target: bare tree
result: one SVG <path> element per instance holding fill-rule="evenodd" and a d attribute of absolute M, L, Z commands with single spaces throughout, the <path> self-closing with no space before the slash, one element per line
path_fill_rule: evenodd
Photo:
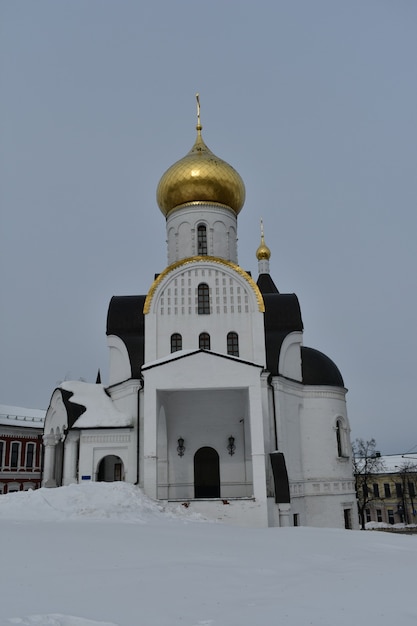
<path fill-rule="evenodd" d="M 367 440 L 357 439 L 352 443 L 353 459 L 353 463 L 359 516 L 362 529 L 365 529 L 365 512 L 368 505 L 371 501 L 380 499 L 379 495 L 375 495 L 373 489 L 373 479 L 375 475 L 380 473 L 384 468 L 384 462 L 376 448 L 376 443 L 375 439 Z"/>

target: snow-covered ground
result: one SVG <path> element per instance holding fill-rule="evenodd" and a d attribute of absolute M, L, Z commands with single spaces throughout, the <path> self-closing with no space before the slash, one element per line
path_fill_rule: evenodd
<path fill-rule="evenodd" d="M 417 561 L 417 536 L 394 535 L 389 533 L 303 528 L 275 529 L 247 529 L 206 522 L 192 517 L 180 505 L 176 513 L 164 513 L 163 507 L 145 498 L 137 488 L 121 483 L 92 483 L 83 485 L 0 496 L 0 625 L 53 626 L 262 626 L 268 624 L 295 626 L 410 625 L 417 625 L 416 575 Z"/>

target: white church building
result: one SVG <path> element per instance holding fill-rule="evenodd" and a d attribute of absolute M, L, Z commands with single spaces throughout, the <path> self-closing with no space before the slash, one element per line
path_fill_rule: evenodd
<path fill-rule="evenodd" d="M 237 262 L 237 220 L 245 198 L 245 186 L 239 174 L 227 163 L 213 154 L 203 141 L 198 102 L 197 137 L 191 150 L 164 173 L 157 188 L 157 202 L 166 220 L 167 266 L 153 281 L 146 295 L 116 296 L 110 300 L 107 319 L 107 338 L 110 355 L 109 383 L 63 382 L 53 393 L 45 420 L 43 486 L 52 487 L 85 481 L 126 481 L 140 486 L 147 495 L 162 502 L 166 508 L 182 506 L 213 519 L 254 527 L 281 526 L 357 527 L 356 504 L 344 383 L 337 366 L 323 353 L 303 346 L 303 324 L 296 294 L 280 294 L 269 272 L 270 251 L 265 243 L 263 229 L 257 253 L 258 275 L 256 282 Z"/>

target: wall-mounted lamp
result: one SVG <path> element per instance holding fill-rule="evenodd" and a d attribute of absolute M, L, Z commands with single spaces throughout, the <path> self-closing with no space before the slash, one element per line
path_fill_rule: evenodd
<path fill-rule="evenodd" d="M 185 451 L 184 440 L 182 437 L 179 437 L 178 440 L 178 444 L 177 448 L 178 456 L 182 457 L 183 456 Z"/>
<path fill-rule="evenodd" d="M 228 443 L 229 441 L 227 448 L 229 452 L 230 455 L 232 456 L 235 452 L 236 447 L 234 443 L 235 442 L 235 438 L 232 436 L 231 435 L 228 439 Z"/>

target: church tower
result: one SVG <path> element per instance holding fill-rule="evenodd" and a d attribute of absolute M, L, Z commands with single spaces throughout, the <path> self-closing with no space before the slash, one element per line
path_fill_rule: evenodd
<path fill-rule="evenodd" d="M 148 496 L 165 502 L 166 508 L 181 506 L 211 518 L 248 526 L 284 526 L 295 525 L 356 527 L 355 498 L 344 382 L 336 365 L 323 353 L 303 346 L 303 324 L 297 295 L 280 293 L 270 274 L 270 252 L 261 222 L 260 244 L 256 252 L 258 267 L 257 283 L 238 263 L 237 221 L 245 199 L 245 185 L 235 169 L 212 152 L 203 140 L 199 98 L 197 94 L 197 136 L 191 150 L 164 172 L 157 187 L 157 203 L 166 220 L 167 265 L 154 279 L 146 295 L 112 297 L 107 315 L 107 339 L 110 352 L 109 385 L 65 382 L 54 391 L 45 422 L 45 458 L 44 485 L 53 486 L 86 480 L 124 480 L 139 485 Z"/>

